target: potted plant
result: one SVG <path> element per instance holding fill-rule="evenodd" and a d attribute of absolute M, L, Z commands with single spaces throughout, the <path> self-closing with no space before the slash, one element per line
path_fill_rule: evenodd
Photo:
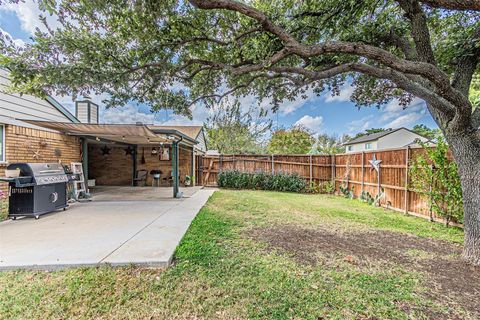
<path fill-rule="evenodd" d="M 192 181 L 190 176 L 188 175 L 186 175 L 185 178 L 184 183 L 186 187 L 190 186 Z"/>

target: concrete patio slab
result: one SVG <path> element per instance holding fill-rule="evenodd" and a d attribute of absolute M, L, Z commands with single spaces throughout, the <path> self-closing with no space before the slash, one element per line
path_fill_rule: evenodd
<path fill-rule="evenodd" d="M 43 216 L 39 220 L 29 219 L 0 222 L 0 269 L 26 268 L 31 269 L 55 269 L 106 264 L 122 265 L 135 264 L 166 267 L 171 261 L 175 249 L 195 216 L 214 191 L 213 189 L 198 189 L 189 198 L 140 201 L 95 201 L 73 205 L 65 212 L 58 212 Z"/>

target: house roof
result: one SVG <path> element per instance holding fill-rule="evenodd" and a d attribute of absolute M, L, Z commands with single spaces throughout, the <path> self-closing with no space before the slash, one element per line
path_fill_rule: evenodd
<path fill-rule="evenodd" d="M 73 123 L 80 123 L 80 121 L 73 115 L 62 105 L 52 97 L 47 95 L 46 100 L 48 102 Z"/>
<path fill-rule="evenodd" d="M 154 130 L 175 130 L 181 133 L 194 140 L 196 140 L 198 135 L 201 131 L 203 128 L 203 126 L 171 126 L 151 125 L 147 125 L 149 129 Z"/>
<path fill-rule="evenodd" d="M 404 127 L 401 127 L 401 128 L 374 133 L 362 136 L 344 143 L 343 145 L 349 145 L 366 142 L 373 141 L 377 140 L 392 133 L 396 132 L 400 130 L 406 130 L 415 134 L 421 137 L 425 138 L 425 137 Z"/>

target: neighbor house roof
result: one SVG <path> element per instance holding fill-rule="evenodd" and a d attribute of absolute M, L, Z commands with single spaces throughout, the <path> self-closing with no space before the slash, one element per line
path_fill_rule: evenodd
<path fill-rule="evenodd" d="M 426 139 L 429 139 L 411 130 L 404 127 L 401 127 L 401 128 L 379 132 L 366 135 L 360 137 L 349 141 L 344 143 L 343 145 L 348 145 L 373 141 L 377 140 L 392 133 L 396 132 L 400 130 L 405 130 L 415 134 Z"/>
<path fill-rule="evenodd" d="M 198 135 L 201 131 L 203 128 L 203 126 L 172 126 L 152 125 L 148 125 L 148 128 L 152 130 L 175 130 L 181 133 L 194 140 L 196 140 Z"/>
<path fill-rule="evenodd" d="M 399 128 L 399 129 L 383 131 L 384 132 L 379 132 L 365 135 L 355 139 L 349 141 L 344 143 L 344 145 L 348 145 L 360 143 L 377 140 L 380 138 L 397 131 L 403 128 Z"/>

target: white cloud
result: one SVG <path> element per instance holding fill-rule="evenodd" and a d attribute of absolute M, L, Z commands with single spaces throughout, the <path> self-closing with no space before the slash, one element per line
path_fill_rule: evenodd
<path fill-rule="evenodd" d="M 187 117 L 179 115 L 169 115 L 168 120 L 162 122 L 157 116 L 157 123 L 161 125 L 201 125 L 205 122 L 212 111 L 204 106 L 198 105 L 194 105 L 191 110 L 192 112 L 192 120 Z"/>
<path fill-rule="evenodd" d="M 145 124 L 155 124 L 155 114 L 151 113 L 150 114 L 139 112 L 138 107 L 132 105 L 128 105 L 123 107 L 118 107 L 107 109 L 103 112 L 103 118 L 101 122 L 108 123 L 128 123 L 133 124 L 131 123 L 141 122 Z"/>
<path fill-rule="evenodd" d="M 324 96 L 325 102 L 329 103 L 334 102 L 343 102 L 350 101 L 350 98 L 355 88 L 349 84 L 347 84 L 340 88 L 340 91 L 338 95 L 333 95 L 330 93 L 328 93 Z"/>
<path fill-rule="evenodd" d="M 47 13 L 43 13 L 38 7 L 38 4 L 31 0 L 26 0 L 25 2 L 21 2 L 17 4 L 11 3 L 7 4 L 3 4 L 0 8 L 0 10 L 10 11 L 15 13 L 21 24 L 21 28 L 25 31 L 33 35 L 37 27 L 41 30 L 45 32 L 45 28 L 42 22 L 40 21 L 39 16 L 41 14 L 45 15 L 48 23 L 50 27 L 54 29 L 61 25 L 58 21 L 56 16 L 53 16 Z"/>
<path fill-rule="evenodd" d="M 372 127 L 372 121 L 374 117 L 373 115 L 369 115 L 358 120 L 353 121 L 347 124 L 347 129 L 349 134 L 355 134 L 359 132 L 363 131 Z"/>
<path fill-rule="evenodd" d="M 401 105 L 397 99 L 393 100 L 379 110 L 377 115 L 370 115 L 358 120 L 348 123 L 348 132 L 352 135 L 357 133 L 373 127 L 392 128 L 394 129 L 402 127 L 410 127 L 414 125 L 427 114 L 425 103 L 420 98 L 415 98 L 406 108 Z"/>
<path fill-rule="evenodd" d="M 415 124 L 419 120 L 423 117 L 423 114 L 415 113 L 408 113 L 410 114 L 403 115 L 384 125 L 385 128 L 393 128 L 408 127 Z"/>
<path fill-rule="evenodd" d="M 25 42 L 21 39 L 15 38 L 12 37 L 11 34 L 4 30 L 5 29 L 0 28 L 0 33 L 2 33 L 7 39 L 11 40 L 16 44 L 14 45 L 22 47 L 25 46 Z"/>
<path fill-rule="evenodd" d="M 309 115 L 305 115 L 297 121 L 294 125 L 299 125 L 304 127 L 310 130 L 314 133 L 316 133 L 320 132 L 323 122 L 323 118 L 320 116 L 313 117 Z"/>

